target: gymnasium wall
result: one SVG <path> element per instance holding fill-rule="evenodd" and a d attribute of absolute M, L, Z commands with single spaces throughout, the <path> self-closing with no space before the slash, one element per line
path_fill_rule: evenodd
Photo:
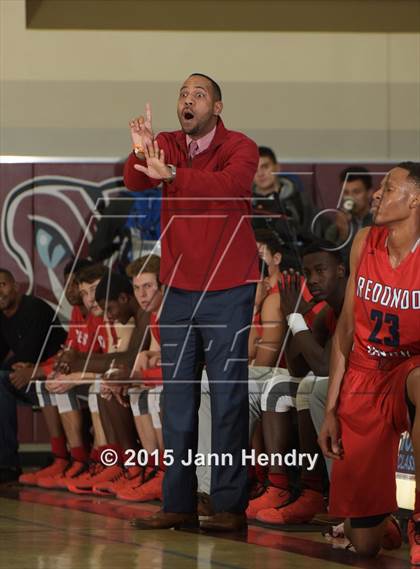
<path fill-rule="evenodd" d="M 222 84 L 225 102 L 224 120 L 230 128 L 244 130 L 259 143 L 273 146 L 282 161 L 382 161 L 419 158 L 420 151 L 420 32 L 420 4 L 418 0 L 393 2 L 304 2 L 284 3 L 294 6 L 296 22 L 301 5 L 302 20 L 309 9 L 314 10 L 315 26 L 306 21 L 288 31 L 275 7 L 283 2 L 260 2 L 261 15 L 254 29 L 237 31 L 222 30 L 80 29 L 92 14 L 73 22 L 64 10 L 79 6 L 92 6 L 92 1 L 74 2 L 38 0 L 27 3 L 34 11 L 31 21 L 24 0 L 0 0 L 0 116 L 1 122 L 0 155 L 119 157 L 125 155 L 129 146 L 127 120 L 142 112 L 146 100 L 153 103 L 156 130 L 177 128 L 175 105 L 180 82 L 192 71 L 201 71 L 217 78 Z M 209 2 L 177 2 L 171 5 L 190 5 L 191 10 L 178 11 L 178 18 L 166 17 L 165 24 L 175 21 L 179 28 L 192 10 L 199 21 L 200 9 Z M 224 4 L 236 6 L 239 20 L 240 6 L 247 6 L 251 2 L 223 2 L 215 0 L 211 14 L 215 22 L 225 22 Z M 95 2 L 97 21 L 105 19 L 103 7 L 141 6 L 143 2 L 118 2 Z M 375 27 L 375 17 L 392 16 L 392 4 L 395 12 L 394 20 Z M 344 5 L 343 11 L 334 14 L 336 20 L 330 22 L 328 6 Z M 47 6 L 55 7 L 55 17 L 62 20 L 55 27 L 48 17 Z M 142 27 L 141 10 L 132 18 L 133 26 Z M 261 30 L 265 21 L 270 31 Z M 366 16 L 361 7 L 370 8 Z M 331 26 L 342 31 L 330 31 Z"/>

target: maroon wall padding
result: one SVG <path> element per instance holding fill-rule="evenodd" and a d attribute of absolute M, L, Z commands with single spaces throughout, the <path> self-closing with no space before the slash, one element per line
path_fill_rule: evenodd
<path fill-rule="evenodd" d="M 70 256 L 78 252 L 87 253 L 86 226 L 92 216 L 93 204 L 103 194 L 116 195 L 121 187 L 123 162 L 21 163 L 0 165 L 0 202 L 1 220 L 0 265 L 12 271 L 24 292 L 31 292 L 57 305 L 58 301 L 57 283 L 62 283 L 63 268 Z M 310 195 L 318 209 L 335 208 L 340 194 L 339 172 L 351 164 L 293 164 L 283 163 L 278 169 L 284 173 L 295 173 L 300 175 L 304 191 Z M 22 442 L 47 441 L 48 436 L 41 413 L 33 413 L 30 407 L 19 407 L 19 437 Z M 374 173 L 373 179 L 375 187 L 392 165 L 388 164 L 360 164 Z M 51 240 L 44 247 L 43 253 L 40 252 L 40 241 Z"/>
<path fill-rule="evenodd" d="M 21 406 L 19 405 L 17 409 L 18 423 L 18 439 L 20 443 L 34 443 L 34 413 L 31 406 Z"/>
<path fill-rule="evenodd" d="M 18 437 L 19 443 L 49 443 L 50 439 L 47 427 L 41 410 L 39 409 L 33 411 L 32 407 L 28 405 L 19 405 L 17 409 L 18 413 Z"/>
<path fill-rule="evenodd" d="M 24 186 L 30 186 L 33 178 L 34 164 L 0 164 L 0 207 L 1 217 L 0 250 L 0 266 L 9 269 L 14 274 L 17 281 L 24 284 L 24 291 L 27 280 L 27 275 L 25 271 L 25 257 L 32 267 L 34 263 L 34 253 L 32 224 L 29 217 L 33 211 L 33 192 L 29 188 L 24 198 L 19 199 L 19 187 Z M 16 206 L 15 223 L 8 225 L 5 217 L 7 200 L 13 192 L 16 197 L 14 202 Z M 9 248 L 9 240 L 13 241 L 11 245 L 15 250 L 15 257 L 11 256 L 6 247 Z M 8 220 L 13 216 L 9 215 Z"/>

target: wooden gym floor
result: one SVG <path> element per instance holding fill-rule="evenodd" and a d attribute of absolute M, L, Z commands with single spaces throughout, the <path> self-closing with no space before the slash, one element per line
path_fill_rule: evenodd
<path fill-rule="evenodd" d="M 246 535 L 209 535 L 195 531 L 141 531 L 132 529 L 128 522 L 133 517 L 146 516 L 160 507 L 154 504 L 132 505 L 112 499 L 73 495 L 67 492 L 50 491 L 14 486 L 0 486 L 0 569 L 128 569 L 132 567 L 138 569 L 297 569 L 301 568 L 320 569 L 337 569 L 350 566 L 363 569 L 409 569 L 407 545 L 395 552 L 388 552 L 373 561 L 360 560 L 350 552 L 332 548 L 325 540 L 318 529 L 312 532 L 308 525 L 305 531 L 281 531 L 250 525 Z"/>

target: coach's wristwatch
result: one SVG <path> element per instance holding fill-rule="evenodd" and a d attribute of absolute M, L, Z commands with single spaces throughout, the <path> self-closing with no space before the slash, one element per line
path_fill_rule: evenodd
<path fill-rule="evenodd" d="M 167 168 L 168 167 L 170 171 L 170 175 L 169 177 L 164 179 L 164 180 L 166 183 L 170 183 L 175 179 L 177 170 L 176 166 L 171 164 L 167 164 Z"/>

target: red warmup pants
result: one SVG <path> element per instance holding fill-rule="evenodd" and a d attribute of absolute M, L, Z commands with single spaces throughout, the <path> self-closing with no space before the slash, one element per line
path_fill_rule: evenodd
<path fill-rule="evenodd" d="M 397 511 L 396 490 L 396 472 L 400 434 L 411 429 L 406 396 L 406 380 L 409 373 L 415 368 L 420 366 L 420 356 L 415 356 L 404 361 L 389 371 L 363 367 L 352 361 L 343 379 L 338 408 L 338 417 L 340 425 L 344 456 L 342 460 L 334 461 L 332 475 L 330 493 L 330 514 L 340 517 L 367 517 Z"/>

